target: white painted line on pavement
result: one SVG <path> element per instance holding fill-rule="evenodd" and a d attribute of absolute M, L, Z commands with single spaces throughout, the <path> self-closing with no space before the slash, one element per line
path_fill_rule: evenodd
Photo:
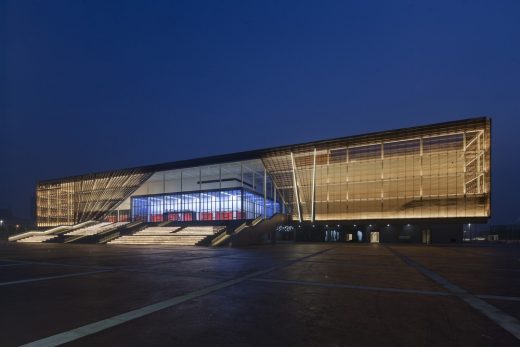
<path fill-rule="evenodd" d="M 89 324 L 35 341 L 22 346 L 41 347 L 55 346 L 73 341 L 80 338 L 93 334 L 124 323 L 147 315 L 208 294 L 221 289 L 226 288 L 245 281 L 249 279 L 295 263 L 300 261 L 323 253 L 333 248 L 329 248 L 291 261 L 285 262 L 279 265 L 245 275 L 238 278 L 226 281 L 182 295 L 153 304 Z"/>
<path fill-rule="evenodd" d="M 307 281 L 288 280 L 284 280 L 263 278 L 255 278 L 250 281 L 286 284 L 322 287 L 331 288 L 339 288 L 374 291 L 387 292 L 401 293 L 422 295 L 433 296 L 454 296 L 454 294 L 449 292 L 434 291 L 430 291 L 410 289 L 405 289 L 385 287 L 377 287 L 357 285 L 346 284 L 338 283 L 327 283 Z"/>
<path fill-rule="evenodd" d="M 66 278 L 73 277 L 88 275 L 93 274 L 106 272 L 113 271 L 111 270 L 96 270 L 98 271 L 93 271 L 83 272 L 68 274 L 53 276 L 39 277 L 28 279 L 13 281 L 5 282 L 1 282 L 0 285 L 1 286 L 15 285 L 18 284 L 35 282 L 49 280 Z"/>
<path fill-rule="evenodd" d="M 507 331 L 520 340 L 520 321 L 516 318 L 507 314 L 496 307 L 488 303 L 476 296 L 468 292 L 464 289 L 450 282 L 440 275 L 394 250 L 390 247 L 387 248 L 404 262 L 410 266 L 415 268 L 424 275 L 455 294 L 476 310 L 480 312 Z"/>
<path fill-rule="evenodd" d="M 19 263 L 14 263 L 10 264 L 0 264 L 0 267 L 4 267 L 17 266 L 25 265 L 27 264 Z"/>
<path fill-rule="evenodd" d="M 385 287 L 379 287 L 356 285 L 341 283 L 328 283 L 308 281 L 290 280 L 263 278 L 254 278 L 249 281 L 275 283 L 293 285 L 313 286 L 331 288 L 342 288 L 351 289 L 372 291 L 389 292 L 409 294 L 413 294 L 431 296 L 459 296 L 461 295 L 451 292 L 430 291 L 417 289 L 408 289 Z M 478 298 L 505 301 L 520 301 L 520 297 L 516 297 L 495 295 L 474 295 Z"/>
<path fill-rule="evenodd" d="M 474 295 L 477 297 L 483 299 L 497 300 L 514 301 L 520 301 L 520 297 L 503 296 L 495 295 Z"/>

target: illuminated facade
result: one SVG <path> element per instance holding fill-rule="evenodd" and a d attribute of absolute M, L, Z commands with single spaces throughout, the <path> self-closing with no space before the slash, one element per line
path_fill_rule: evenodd
<path fill-rule="evenodd" d="M 67 178 L 39 182 L 37 189 L 37 226 L 44 227 L 77 223 L 93 219 L 124 220 L 140 220 L 149 222 L 227 220 L 253 219 L 259 217 L 267 218 L 276 213 L 290 214 L 293 220 L 299 222 L 354 221 L 417 221 L 428 220 L 485 221 L 490 215 L 490 147 L 491 121 L 486 117 L 465 120 L 267 149 Z"/>

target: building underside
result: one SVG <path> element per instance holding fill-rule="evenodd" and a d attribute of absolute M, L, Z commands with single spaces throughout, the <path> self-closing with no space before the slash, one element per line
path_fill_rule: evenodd
<path fill-rule="evenodd" d="M 169 221 L 186 222 L 244 220 L 269 217 L 278 213 L 288 214 L 293 222 L 305 225 L 336 223 L 381 223 L 450 223 L 485 222 L 490 216 L 490 150 L 491 120 L 486 117 L 368 134 L 232 154 L 42 181 L 37 184 L 37 225 L 42 228 L 63 225 L 71 225 L 91 220 L 160 222 Z"/>

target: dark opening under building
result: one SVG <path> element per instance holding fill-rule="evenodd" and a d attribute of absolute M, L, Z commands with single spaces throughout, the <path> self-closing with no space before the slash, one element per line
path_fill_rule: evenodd
<path fill-rule="evenodd" d="M 77 225 L 85 222 L 123 223 L 156 226 L 174 225 L 180 228 L 199 225 L 219 225 L 228 227 L 226 232 L 231 240 L 245 228 L 250 235 L 257 225 L 264 225 L 264 232 L 255 231 L 254 241 L 282 239 L 318 241 L 445 242 L 461 241 L 464 224 L 486 222 L 490 215 L 490 146 L 491 120 L 486 117 L 451 122 L 237 153 L 42 181 L 37 184 L 37 227 L 42 228 Z M 277 223 L 267 223 L 274 215 Z"/>

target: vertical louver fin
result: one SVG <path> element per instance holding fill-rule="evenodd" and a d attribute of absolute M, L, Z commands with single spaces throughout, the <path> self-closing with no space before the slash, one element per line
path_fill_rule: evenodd
<path fill-rule="evenodd" d="M 153 174 L 149 172 L 144 172 L 139 169 L 129 169 L 103 173 L 79 176 L 50 184 L 40 184 L 37 188 L 37 199 L 38 227 L 46 227 L 60 225 L 69 225 L 91 220 L 100 220 L 129 196 Z"/>

